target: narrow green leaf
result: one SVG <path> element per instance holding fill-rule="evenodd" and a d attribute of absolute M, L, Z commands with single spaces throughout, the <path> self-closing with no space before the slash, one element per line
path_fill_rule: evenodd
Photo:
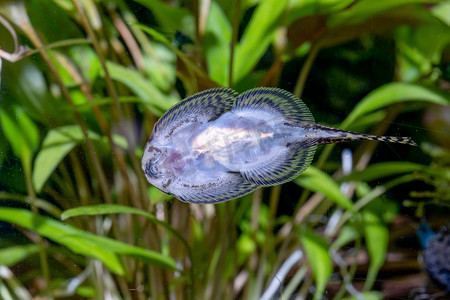
<path fill-rule="evenodd" d="M 325 173 L 318 169 L 314 167 L 310 166 L 304 173 L 294 180 L 295 183 L 299 185 L 312 191 L 321 193 L 333 201 L 337 204 L 353 212 L 353 204 L 351 200 L 341 193 L 340 189 L 336 182 L 329 176 Z"/>
<path fill-rule="evenodd" d="M 39 251 L 39 245 L 30 244 L 29 245 L 11 246 L 13 247 L 4 248 L 0 249 L 0 266 L 4 265 L 9 267 L 13 266 L 17 263 L 29 256 Z"/>
<path fill-rule="evenodd" d="M 360 233 L 355 226 L 351 225 L 344 225 L 340 231 L 339 230 L 339 235 L 332 245 L 331 248 L 337 251 L 338 250 L 342 247 L 360 237 Z"/>
<path fill-rule="evenodd" d="M 154 223 L 162 226 L 177 237 L 190 250 L 189 246 L 187 242 L 181 235 L 181 234 L 167 223 L 159 220 L 154 216 L 144 211 L 131 207 L 119 205 L 111 204 L 98 204 L 100 205 L 83 206 L 71 209 L 64 211 L 61 215 L 61 219 L 65 220 L 72 217 L 86 215 L 93 215 L 116 214 L 123 213 L 139 215 L 143 216 L 149 220 Z"/>
<path fill-rule="evenodd" d="M 3 162 L 7 156 L 5 155 L 7 152 L 7 148 L 8 146 L 6 141 L 2 134 L 0 132 L 0 169 L 3 163 Z M 1 125 L 0 123 L 0 127 L 1 129 Z"/>
<path fill-rule="evenodd" d="M 171 107 L 179 101 L 170 95 L 165 95 L 150 82 L 150 80 L 146 79 L 142 74 L 135 70 L 130 69 L 118 64 L 111 62 L 107 62 L 107 68 L 109 73 L 112 78 L 126 85 L 141 99 L 143 103 L 150 106 L 150 107 L 155 106 L 165 111 Z"/>
<path fill-rule="evenodd" d="M 272 42 L 280 18 L 288 2 L 287 0 L 267 0 L 261 2 L 257 7 L 247 27 L 244 32 L 240 42 L 236 48 L 236 52 L 235 59 L 233 63 L 233 82 L 237 82 L 249 73 L 261 58 L 271 42 Z"/>
<path fill-rule="evenodd" d="M 230 44 L 232 36 L 232 28 L 225 14 L 218 3 L 212 2 L 206 26 L 206 31 L 203 40 L 204 48 L 208 69 L 208 73 L 211 78 L 222 86 L 228 86 L 228 79 L 230 56 Z"/>
<path fill-rule="evenodd" d="M 38 128 L 37 127 L 34 123 L 26 114 L 21 108 L 17 107 L 16 107 L 15 111 L 16 115 L 17 125 L 18 125 L 28 144 L 31 150 L 32 149 L 36 149 L 38 146 L 40 141 L 39 132 Z"/>
<path fill-rule="evenodd" d="M 4 133 L 6 138 L 11 146 L 15 156 L 22 159 L 27 159 L 31 158 L 32 149 L 37 146 L 39 139 L 39 135 L 37 128 L 34 124 L 25 114 L 19 107 L 13 110 L 16 116 L 12 117 L 4 110 L 0 110 L 0 118 L 2 129 Z"/>
<path fill-rule="evenodd" d="M 388 245 L 389 233 L 387 228 L 380 216 L 379 216 L 373 211 L 369 209 L 365 209 L 362 213 L 364 224 L 364 232 L 366 244 L 370 259 L 370 263 L 368 272 L 365 283 L 364 290 L 370 290 L 374 283 L 376 279 L 379 270 L 383 265 L 385 261 Z"/>
<path fill-rule="evenodd" d="M 65 246 L 75 253 L 99 259 L 112 271 L 120 275 L 124 275 L 124 269 L 117 254 L 123 255 L 139 259 L 150 264 L 176 270 L 175 262 L 170 258 L 156 252 L 130 245 L 108 238 L 95 235 L 81 230 L 67 224 L 62 223 L 49 218 L 38 215 L 34 215 L 29 211 L 21 209 L 11 208 L 0 208 L 0 220 L 14 224 L 34 231 L 41 235 Z"/>
<path fill-rule="evenodd" d="M 383 299 L 383 295 L 381 292 L 375 291 L 369 291 L 367 292 L 363 292 L 362 295 L 347 297 L 341 299 L 343 300 L 381 300 Z"/>
<path fill-rule="evenodd" d="M 153 43 L 152 47 L 154 54 L 151 56 L 143 55 L 144 68 L 145 72 L 153 85 L 160 91 L 169 92 L 173 89 L 176 81 L 176 53 L 166 46 L 162 44 L 158 43 Z"/>
<path fill-rule="evenodd" d="M 328 251 L 329 247 L 328 243 L 321 237 L 308 228 L 304 227 L 303 226 L 301 234 L 301 242 L 305 251 L 312 269 L 316 285 L 316 290 L 314 295 L 314 299 L 321 299 L 321 296 L 325 290 L 326 284 L 330 277 L 332 273 L 332 261 Z"/>
<path fill-rule="evenodd" d="M 441 94 L 429 88 L 415 84 L 396 82 L 387 84 L 375 90 L 369 94 L 358 103 L 341 125 L 341 128 L 345 129 L 357 119 L 365 115 L 374 111 L 396 103 L 407 101 L 423 101 L 437 104 L 448 105 L 450 104 L 450 96 Z"/>
<path fill-rule="evenodd" d="M 400 174 L 413 172 L 418 171 L 425 171 L 429 168 L 424 165 L 409 162 L 395 161 L 391 161 L 389 162 L 385 162 L 377 163 L 369 165 L 366 169 L 359 171 L 352 172 L 352 173 L 339 179 L 339 182 L 356 181 L 370 181 L 391 176 Z"/>

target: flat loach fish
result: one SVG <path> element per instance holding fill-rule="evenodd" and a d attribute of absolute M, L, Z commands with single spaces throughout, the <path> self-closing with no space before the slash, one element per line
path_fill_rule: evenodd
<path fill-rule="evenodd" d="M 163 192 L 173 195 L 182 201 L 196 203 L 216 203 L 236 198 L 252 192 L 260 187 L 277 185 L 294 179 L 311 164 L 317 145 L 357 140 L 373 140 L 417 146 L 409 137 L 400 137 L 378 136 L 356 133 L 316 124 L 307 106 L 296 96 L 282 89 L 261 87 L 252 89 L 240 94 L 229 88 L 216 88 L 203 91 L 185 99 L 173 107 L 162 116 L 155 125 L 151 139 L 147 142 L 142 159 L 142 168 L 148 181 Z"/>

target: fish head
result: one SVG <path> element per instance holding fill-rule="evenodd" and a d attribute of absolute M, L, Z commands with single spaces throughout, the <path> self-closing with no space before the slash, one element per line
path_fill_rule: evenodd
<path fill-rule="evenodd" d="M 141 166 L 145 175 L 147 180 L 154 186 L 160 190 L 168 194 L 172 194 L 170 187 L 172 183 L 176 180 L 178 171 L 183 168 L 183 162 L 179 153 L 170 147 L 157 143 L 150 139 L 147 143 L 145 147 L 141 162 Z"/>

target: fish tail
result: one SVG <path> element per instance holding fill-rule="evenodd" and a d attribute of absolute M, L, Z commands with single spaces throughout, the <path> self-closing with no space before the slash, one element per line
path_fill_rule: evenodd
<path fill-rule="evenodd" d="M 315 138 L 313 143 L 317 145 L 324 144 L 344 142 L 360 140 L 372 140 L 386 142 L 403 144 L 413 146 L 418 146 L 410 137 L 384 136 L 379 136 L 360 133 L 352 132 L 336 128 L 330 127 L 323 125 L 313 123 L 309 123 L 303 127 L 312 130 L 313 134 Z"/>
<path fill-rule="evenodd" d="M 380 136 L 364 135 L 366 140 L 374 140 L 386 142 L 396 143 L 408 145 L 413 146 L 417 146 L 417 144 L 413 141 L 411 137 L 406 137 L 386 136 Z"/>

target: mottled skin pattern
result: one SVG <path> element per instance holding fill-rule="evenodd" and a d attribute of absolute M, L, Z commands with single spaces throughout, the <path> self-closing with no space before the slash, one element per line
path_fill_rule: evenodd
<path fill-rule="evenodd" d="M 443 226 L 438 233 L 434 233 L 426 223 L 422 223 L 419 227 L 418 235 L 423 248 L 424 248 L 423 253 L 425 268 L 431 277 L 435 282 L 439 286 L 447 291 L 450 294 L 450 232 L 448 226 Z"/>
<path fill-rule="evenodd" d="M 226 88 L 217 88 L 200 92 L 184 100 L 173 107 L 156 123 L 151 139 L 147 142 L 142 160 L 142 167 L 148 181 L 159 189 L 186 202 L 201 203 L 214 203 L 229 200 L 247 194 L 260 187 L 280 184 L 294 179 L 310 165 L 317 145 L 356 140 L 374 140 L 412 145 L 416 145 L 410 138 L 378 136 L 350 132 L 314 123 L 314 119 L 306 105 L 294 95 L 281 89 L 271 88 L 256 88 L 239 95 L 233 90 Z"/>

